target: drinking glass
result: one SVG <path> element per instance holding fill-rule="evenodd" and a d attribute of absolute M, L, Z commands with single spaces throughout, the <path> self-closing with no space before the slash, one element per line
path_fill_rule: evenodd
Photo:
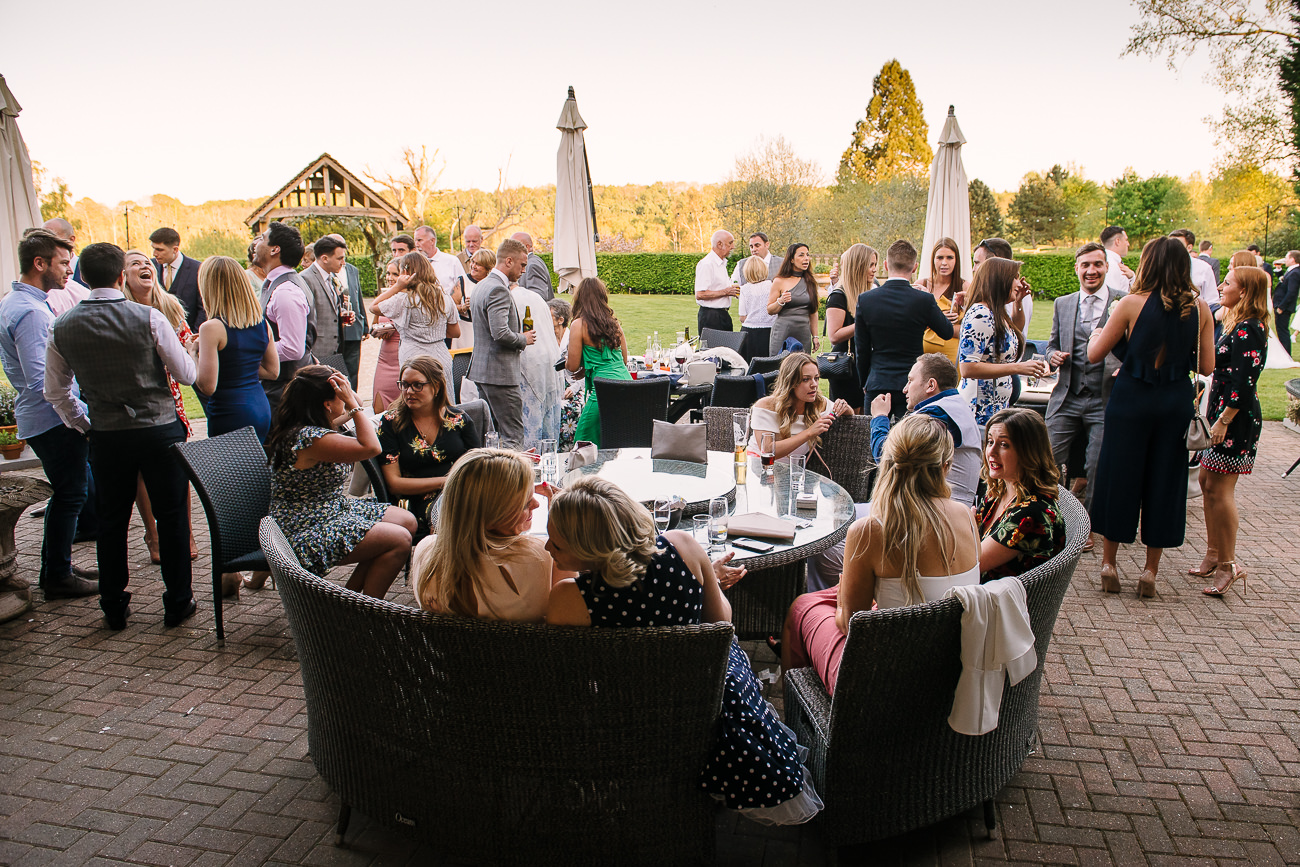
<path fill-rule="evenodd" d="M 733 418 L 734 460 L 738 463 L 744 462 L 748 439 L 749 412 L 735 412 Z"/>
<path fill-rule="evenodd" d="M 539 445 L 539 452 L 541 456 L 540 465 L 542 480 L 548 482 L 554 482 L 557 473 L 559 457 L 557 453 L 557 441 L 553 439 L 541 439 Z"/>
<path fill-rule="evenodd" d="M 729 513 L 727 500 L 723 498 L 715 498 L 710 501 L 710 518 L 709 541 L 713 547 L 722 547 L 726 541 L 728 530 L 728 521 Z"/>
<path fill-rule="evenodd" d="M 806 455 L 798 454 L 791 454 L 789 458 L 790 486 L 795 495 L 802 493 L 804 484 L 806 467 Z"/>
<path fill-rule="evenodd" d="M 1031 360 L 1046 366 L 1047 359 L 1045 355 L 1040 353 L 1035 353 Z M 1027 386 L 1031 388 L 1037 387 L 1041 378 L 1037 376 L 1027 377 Z"/>
<path fill-rule="evenodd" d="M 700 543 L 706 547 L 710 545 L 709 538 L 710 515 L 693 515 L 693 535 Z"/>
<path fill-rule="evenodd" d="M 671 520 L 672 500 L 668 498 L 660 498 L 655 500 L 653 513 L 656 526 L 658 532 L 662 533 L 666 531 Z"/>
<path fill-rule="evenodd" d="M 766 475 L 771 476 L 774 472 L 773 467 L 775 460 L 775 433 L 770 431 L 760 431 L 755 435 L 761 460 Z"/>
<path fill-rule="evenodd" d="M 500 447 L 500 437 L 498 432 L 494 431 L 489 431 L 484 434 L 484 448 L 495 449 Z"/>

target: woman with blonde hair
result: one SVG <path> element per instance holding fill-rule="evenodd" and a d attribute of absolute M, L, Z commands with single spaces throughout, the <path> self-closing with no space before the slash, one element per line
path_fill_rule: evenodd
<path fill-rule="evenodd" d="M 147 254 L 132 249 L 125 254 L 125 295 L 128 300 L 154 308 L 162 312 L 185 348 L 193 354 L 195 350 L 195 338 L 187 323 L 184 308 L 176 297 L 162 289 L 153 263 Z M 142 476 L 137 482 L 136 504 L 145 530 L 145 540 L 151 563 L 161 563 L 156 524 Z M 168 372 L 168 382 L 178 417 L 185 427 L 186 438 L 192 435 L 192 428 L 187 416 L 180 386 Z M 191 559 L 198 559 L 198 549 L 191 529 L 190 538 Z"/>
<path fill-rule="evenodd" d="M 539 622 L 545 618 L 553 579 L 553 562 L 542 539 L 528 534 L 532 513 L 538 504 L 534 494 L 549 496 L 554 492 L 547 484 L 534 486 L 532 462 L 516 452 L 500 449 L 475 449 L 465 454 L 453 467 L 443 488 L 436 532 L 416 545 L 411 568 L 413 593 L 421 608 L 430 611 L 491 620 Z"/>
<path fill-rule="evenodd" d="M 961 320 L 962 305 L 966 298 L 970 282 L 963 278 L 961 262 L 956 241 L 945 236 L 939 240 L 932 251 L 931 276 L 918 281 L 917 286 L 931 293 L 935 298 L 938 305 L 950 322 L 957 323 Z M 923 340 L 924 352 L 943 354 L 956 364 L 958 353 L 959 340 L 957 334 L 951 340 L 941 340 L 934 331 L 926 329 Z"/>
<path fill-rule="evenodd" d="M 450 347 L 453 352 L 460 349 L 471 349 L 473 345 L 473 329 L 470 324 L 470 296 L 474 286 L 488 275 L 496 265 L 496 256 L 494 251 L 484 247 L 476 251 L 467 264 L 467 275 L 458 277 L 452 289 L 452 300 L 458 311 L 461 324 L 461 333 L 459 337 L 452 338 Z"/>
<path fill-rule="evenodd" d="M 1199 569 L 1189 569 L 1189 574 L 1214 580 L 1202 593 L 1222 597 L 1238 578 L 1242 578 L 1244 592 L 1246 572 L 1235 567 L 1235 549 L 1239 518 L 1234 493 L 1239 477 L 1252 471 L 1262 427 L 1262 413 L 1258 397 L 1258 381 L 1267 360 L 1271 307 L 1269 274 L 1256 266 L 1233 266 L 1222 285 L 1220 302 L 1224 313 L 1222 335 L 1216 347 L 1214 372 L 1210 390 L 1207 419 L 1211 421 L 1212 446 L 1200 452 L 1199 482 L 1203 496 L 1208 551 Z"/>
<path fill-rule="evenodd" d="M 838 586 L 802 595 L 795 600 L 786 619 L 782 647 L 782 670 L 813 666 L 830 694 L 834 693 L 851 616 L 858 611 L 914 605 L 941 599 L 950 587 L 980 583 L 980 543 L 970 509 L 952 499 L 946 475 L 954 456 L 953 440 L 945 424 L 932 416 L 914 414 L 905 416 L 888 434 L 873 495 L 871 514 L 853 523 L 846 536 L 843 574 Z"/>
<path fill-rule="evenodd" d="M 820 445 L 820 437 L 839 416 L 853 413 L 852 407 L 842 398 L 830 404 L 820 391 L 820 376 L 817 364 L 808 353 L 792 353 L 783 360 L 772 394 L 757 401 L 753 406 L 751 414 L 752 439 L 749 448 L 757 450 L 759 434 L 767 432 L 773 433 L 775 442 L 775 457 L 779 459 L 791 454 L 803 455 Z"/>
<path fill-rule="evenodd" d="M 841 255 L 839 266 L 840 282 L 828 293 L 826 301 L 826 333 L 832 344 L 832 351 L 839 353 L 852 353 L 855 340 L 855 314 L 859 295 L 873 288 L 878 262 L 878 253 L 866 244 L 855 243 Z M 863 410 L 864 396 L 856 364 L 851 362 L 849 376 L 829 379 L 830 398 L 834 400 L 844 399 L 855 411 Z"/>
<path fill-rule="evenodd" d="M 658 627 L 729 621 L 732 611 L 703 548 L 687 531 L 674 530 L 658 535 L 651 514 L 610 481 L 587 475 L 558 492 L 550 508 L 546 548 L 558 569 L 577 576 L 558 580 L 552 589 L 546 616 L 548 624 L 610 628 Z M 823 807 L 801 763 L 804 751 L 765 700 L 746 655 L 733 638 L 725 677 L 720 734 L 716 751 L 701 774 L 701 786 L 728 807 L 764 824 L 794 824 L 808 821 Z"/>
<path fill-rule="evenodd" d="M 451 377 L 451 356 L 445 341 L 447 337 L 456 338 L 461 332 L 458 313 L 448 294 L 440 285 L 430 261 L 419 250 L 405 254 L 399 261 L 399 275 L 393 285 L 385 289 L 371 305 L 370 312 L 390 318 L 400 337 L 399 365 L 403 365 L 416 356 L 429 355 L 442 365 L 449 394 L 455 394 Z"/>
<path fill-rule="evenodd" d="M 449 472 L 460 458 L 471 450 L 482 446 L 482 439 L 468 415 L 451 411 L 441 366 L 431 356 L 417 356 L 402 366 L 399 375 L 400 395 L 382 415 L 379 431 L 385 480 L 392 495 L 408 500 L 408 508 L 417 518 L 421 535 L 429 533 L 429 509 L 442 490 Z"/>
<path fill-rule="evenodd" d="M 746 337 L 742 347 L 742 356 L 747 361 L 756 356 L 765 356 L 768 352 L 772 325 L 777 317 L 767 311 L 767 303 L 772 282 L 768 275 L 769 267 L 765 259 L 758 256 L 750 256 L 743 262 L 743 274 L 745 281 L 741 286 L 738 300 L 741 331 Z"/>
<path fill-rule="evenodd" d="M 258 299 L 238 263 L 230 257 L 214 256 L 201 263 L 198 277 L 200 293 L 208 318 L 199 328 L 197 389 L 209 397 L 206 411 L 208 436 L 216 436 L 247 426 L 254 428 L 260 441 L 264 441 L 271 423 L 270 407 L 260 380 L 273 380 L 279 376 L 279 361 L 273 336 Z"/>

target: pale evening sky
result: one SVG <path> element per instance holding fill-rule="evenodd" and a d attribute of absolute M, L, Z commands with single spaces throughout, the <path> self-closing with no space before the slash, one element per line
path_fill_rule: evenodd
<path fill-rule="evenodd" d="M 969 142 L 963 150 L 967 173 L 999 190 L 1015 188 L 1024 172 L 1074 161 L 1091 180 L 1110 181 L 1131 165 L 1139 174 L 1212 172 L 1214 139 L 1202 119 L 1224 104 L 1220 93 L 1202 81 L 1206 63 L 1197 57 L 1176 73 L 1147 58 L 1119 58 L 1137 13 L 1127 0 L 1010 0 L 1000 3 L 718 2 L 670 0 L 636 6 L 576 0 L 552 3 L 355 2 L 172 4 L 75 0 L 49 5 L 0 0 L 6 38 L 0 70 L 24 109 L 18 122 L 32 155 L 81 196 L 109 203 L 167 192 L 187 203 L 268 195 L 324 150 L 353 170 L 397 171 L 402 146 L 438 148 L 447 165 L 439 186 L 492 188 L 508 160 L 510 184 L 554 184 L 559 133 L 553 127 L 570 84 L 585 118 L 593 181 L 599 184 L 720 181 L 761 136 L 784 135 L 800 156 L 817 160 L 828 182 L 870 97 L 872 79 L 886 60 L 895 57 L 911 72 L 934 142 L 951 102 Z"/>

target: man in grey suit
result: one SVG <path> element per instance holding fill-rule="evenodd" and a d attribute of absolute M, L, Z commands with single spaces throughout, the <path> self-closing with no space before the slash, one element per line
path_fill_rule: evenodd
<path fill-rule="evenodd" d="M 369 326 L 367 314 L 361 291 L 359 272 L 355 266 L 345 261 L 341 275 L 342 283 L 341 295 L 346 294 L 346 302 L 343 306 L 350 308 L 353 314 L 351 321 L 341 323 L 340 352 L 344 357 L 351 386 L 356 390 L 359 376 L 361 347 L 363 340 L 369 336 Z M 342 236 L 332 233 L 329 237 L 343 242 Z"/>
<path fill-rule="evenodd" d="M 1055 461 L 1059 464 L 1067 464 L 1074 438 L 1082 433 L 1088 437 L 1085 462 L 1087 483 L 1084 505 L 1090 507 L 1094 486 L 1096 467 L 1103 435 L 1104 414 L 1119 362 L 1111 353 L 1101 363 L 1088 363 L 1087 346 L 1090 335 L 1107 323 L 1112 304 L 1126 293 L 1105 286 L 1108 268 L 1106 250 L 1101 244 L 1090 242 L 1076 252 L 1075 268 L 1081 287 L 1079 291 L 1057 299 L 1054 306 L 1052 330 L 1047 351 L 1049 362 L 1060 374 L 1048 403 L 1046 420 Z"/>
<path fill-rule="evenodd" d="M 525 272 L 521 284 L 526 288 L 537 292 L 548 302 L 554 298 L 554 289 L 551 279 L 551 271 L 542 258 L 533 252 L 533 240 L 529 234 L 522 232 L 512 234 L 512 239 L 522 244 L 527 251 L 528 257 Z"/>
<path fill-rule="evenodd" d="M 313 246 L 315 261 L 301 272 L 300 276 L 307 288 L 309 304 L 315 315 L 316 325 L 316 338 L 311 352 L 318 358 L 336 354 L 340 352 L 341 327 L 340 292 L 342 288 L 340 276 L 346 260 L 346 244 L 328 235 L 317 240 Z"/>
<path fill-rule="evenodd" d="M 732 275 L 733 281 L 743 285 L 747 283 L 744 274 L 744 268 L 750 258 L 757 257 L 765 261 L 768 267 L 768 280 L 776 277 L 783 260 L 781 256 L 770 253 L 768 236 L 761 232 L 755 232 L 749 236 L 748 241 L 751 256 L 738 261 Z"/>
<path fill-rule="evenodd" d="M 479 392 L 488 404 L 503 447 L 518 448 L 523 445 L 523 431 L 520 356 L 525 346 L 533 344 L 537 336 L 533 330 L 524 332 L 509 290 L 511 284 L 517 282 L 527 266 L 528 252 L 522 243 L 512 238 L 502 242 L 497 252 L 497 265 L 475 288 L 471 298 L 471 315 L 474 331 L 474 345 L 468 378 L 478 386 Z"/>

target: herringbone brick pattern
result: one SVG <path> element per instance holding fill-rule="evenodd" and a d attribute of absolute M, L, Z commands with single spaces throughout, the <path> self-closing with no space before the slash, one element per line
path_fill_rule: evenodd
<path fill-rule="evenodd" d="M 1250 572 L 1250 596 L 1208 599 L 1182 570 L 1197 562 L 1205 539 L 1199 500 L 1188 505 L 1188 545 L 1167 555 L 1157 600 L 1138 600 L 1133 591 L 1141 551 L 1125 551 L 1126 594 L 1106 597 L 1097 589 L 1097 554 L 1085 555 L 1058 621 L 1041 700 L 1041 749 L 998 798 L 999 831 L 988 841 L 976 816 L 963 817 L 888 842 L 841 854 L 847 862 L 926 864 L 1300 864 L 1300 580 L 1296 576 L 1300 478 L 1282 482 L 1277 476 L 1300 452 L 1300 438 L 1269 422 L 1255 475 L 1242 479 L 1239 563 Z M 0 630 L 0 864 L 431 864 L 434 856 L 409 836 L 354 816 L 346 850 L 332 845 L 338 800 L 316 774 L 306 751 L 305 713 L 293 646 L 276 593 L 269 588 L 227 608 L 227 642 L 216 646 L 207 594 L 200 593 L 201 614 L 180 628 L 164 630 L 156 569 L 137 542 L 132 621 L 122 634 L 105 631 L 94 599 L 45 602 Z M 740 865 L 821 864 L 827 861 L 815 828 L 764 829 L 726 814 L 719 819 L 719 863 Z M 41 522 L 25 518 L 19 523 L 20 566 L 34 581 Z M 777 670 L 767 649 L 749 645 L 757 670 Z M 205 586 L 207 558 L 196 562 L 196 586 Z M 91 546 L 77 546 L 78 561 L 94 559 Z M 391 598 L 407 601 L 400 582 Z M 196 504 L 195 529 L 205 525 Z"/>

